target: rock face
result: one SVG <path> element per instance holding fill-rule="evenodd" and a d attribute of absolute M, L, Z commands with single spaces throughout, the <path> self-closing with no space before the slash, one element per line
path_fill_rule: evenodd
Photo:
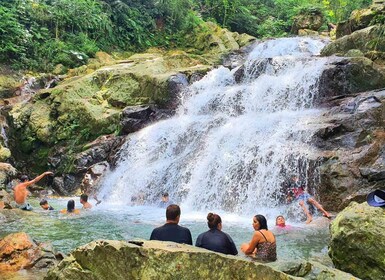
<path fill-rule="evenodd" d="M 331 225 L 331 239 L 329 247 L 329 254 L 332 259 L 335 266 L 339 269 L 349 272 L 358 277 L 365 279 L 378 280 L 385 279 L 385 233 L 384 229 L 385 221 L 385 208 L 375 207 L 369 206 L 366 202 L 359 204 L 353 202 L 337 216 Z"/>
<path fill-rule="evenodd" d="M 220 61 L 221 56 L 230 51 L 235 50 L 254 39 L 250 36 L 244 36 L 222 29 L 214 24 L 207 24 L 207 30 L 199 36 L 190 39 L 194 47 L 199 46 L 200 51 L 207 50 L 207 56 L 190 55 L 182 51 L 171 51 L 151 50 L 147 53 L 135 54 L 124 60 L 118 61 L 111 59 L 105 54 L 98 54 L 98 58 L 89 65 L 69 72 L 67 79 L 51 89 L 42 90 L 34 95 L 29 102 L 8 105 L 7 117 L 9 126 L 9 150 L 0 146 L 0 160 L 11 156 L 19 170 L 32 168 L 36 174 L 48 169 L 55 171 L 54 188 L 61 194 L 70 194 L 78 188 L 86 170 L 92 165 L 109 159 L 110 154 L 119 146 L 122 138 L 116 137 L 87 150 L 87 143 L 105 135 L 126 135 L 144 127 L 153 121 L 169 117 L 178 104 L 180 92 L 192 81 L 202 76 Z"/>
<path fill-rule="evenodd" d="M 171 242 L 149 241 L 143 241 L 142 247 L 123 241 L 102 240 L 90 243 L 75 250 L 56 267 L 50 270 L 45 280 L 72 280 L 135 279 L 182 279 L 186 280 L 205 279 L 262 279 L 266 280 L 271 279 L 299 279 L 296 277 L 279 271 L 271 265 L 263 264 L 238 257 L 228 256 L 192 246 L 179 244 Z M 284 267 L 290 273 L 297 276 L 312 276 L 308 279 L 355 279 L 350 275 L 334 270 L 308 263 L 305 268 L 300 265 L 287 265 L 280 263 L 277 267 Z"/>
<path fill-rule="evenodd" d="M 328 66 L 327 70 L 324 70 L 320 78 L 320 87 L 319 98 L 324 99 L 330 98 L 334 96 L 345 96 L 351 94 L 385 87 L 385 76 L 383 73 L 371 60 L 364 57 L 354 57 L 350 58 L 345 58 Z"/>
<path fill-rule="evenodd" d="M 40 244 L 33 241 L 29 235 L 25 233 L 15 233 L 7 236 L 0 240 L 0 275 L 3 273 L 17 271 L 21 269 L 31 269 L 33 268 L 38 269 L 50 267 L 57 263 L 55 255 L 51 246 L 47 244 L 41 243 Z"/>
<path fill-rule="evenodd" d="M 384 186 L 384 173 L 385 151 L 384 147 L 385 139 L 384 123 L 385 115 L 385 90 L 362 93 L 346 97 L 341 96 L 333 98 L 328 102 L 329 110 L 323 115 L 323 128 L 318 131 L 314 137 L 313 142 L 321 151 L 320 165 L 321 183 L 318 190 L 320 198 L 326 209 L 343 210 L 351 201 L 364 202 L 367 193 L 379 186 Z"/>

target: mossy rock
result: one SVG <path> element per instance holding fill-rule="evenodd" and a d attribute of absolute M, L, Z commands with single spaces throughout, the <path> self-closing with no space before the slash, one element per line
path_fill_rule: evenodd
<path fill-rule="evenodd" d="M 331 235 L 331 239 L 329 247 L 329 254 L 336 268 L 343 270 L 363 279 L 373 279 L 371 280 L 385 279 L 385 233 L 384 229 L 385 219 L 385 209 L 380 207 L 374 207 L 370 206 L 365 202 L 360 204 L 353 202 L 340 213 L 332 223 L 330 229 Z"/>

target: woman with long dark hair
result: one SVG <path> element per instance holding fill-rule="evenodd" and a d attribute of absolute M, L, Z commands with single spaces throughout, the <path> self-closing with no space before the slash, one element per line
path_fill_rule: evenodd
<path fill-rule="evenodd" d="M 75 209 L 75 201 L 71 199 L 67 203 L 67 209 L 64 209 L 60 211 L 61 213 L 66 214 L 78 214 L 81 212 L 77 209 Z"/>
<path fill-rule="evenodd" d="M 257 215 L 253 217 L 253 227 L 255 231 L 252 238 L 250 242 L 242 244 L 241 249 L 245 254 L 254 257 L 258 260 L 268 262 L 276 261 L 276 240 L 274 234 L 270 231 L 268 229 L 266 218 L 262 215 Z"/>
<path fill-rule="evenodd" d="M 196 246 L 204 248 L 213 251 L 225 254 L 237 255 L 238 252 L 232 239 L 230 236 L 222 231 L 222 221 L 220 216 L 216 214 L 210 213 L 207 216 L 207 222 L 209 230 L 199 235 L 196 241 Z"/>

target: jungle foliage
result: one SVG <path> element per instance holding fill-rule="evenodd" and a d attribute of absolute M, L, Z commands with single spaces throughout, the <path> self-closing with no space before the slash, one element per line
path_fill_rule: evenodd
<path fill-rule="evenodd" d="M 186 34 L 190 34 L 205 21 L 212 21 L 233 31 L 250 34 L 259 38 L 285 36 L 290 30 L 293 18 L 301 11 L 317 8 L 322 11 L 328 22 L 336 23 L 347 18 L 352 10 L 368 6 L 372 0 L 206 0 L 0 0 L 0 62 L 19 68 L 49 71 L 57 64 L 62 64 L 67 67 L 75 67 L 83 64 L 99 50 L 110 52 L 117 51 L 140 51 L 153 46 L 167 48 L 183 48 L 187 45 L 184 39 Z"/>

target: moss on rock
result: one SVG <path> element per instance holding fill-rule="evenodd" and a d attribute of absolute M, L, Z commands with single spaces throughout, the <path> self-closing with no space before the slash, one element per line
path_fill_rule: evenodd
<path fill-rule="evenodd" d="M 385 209 L 378 207 L 371 207 L 365 202 L 360 204 L 353 202 L 340 213 L 332 223 L 330 229 L 331 235 L 331 239 L 329 247 L 329 254 L 336 268 L 346 271 L 363 279 L 384 279 L 385 271 L 385 233 L 383 225 L 385 224 Z"/>

